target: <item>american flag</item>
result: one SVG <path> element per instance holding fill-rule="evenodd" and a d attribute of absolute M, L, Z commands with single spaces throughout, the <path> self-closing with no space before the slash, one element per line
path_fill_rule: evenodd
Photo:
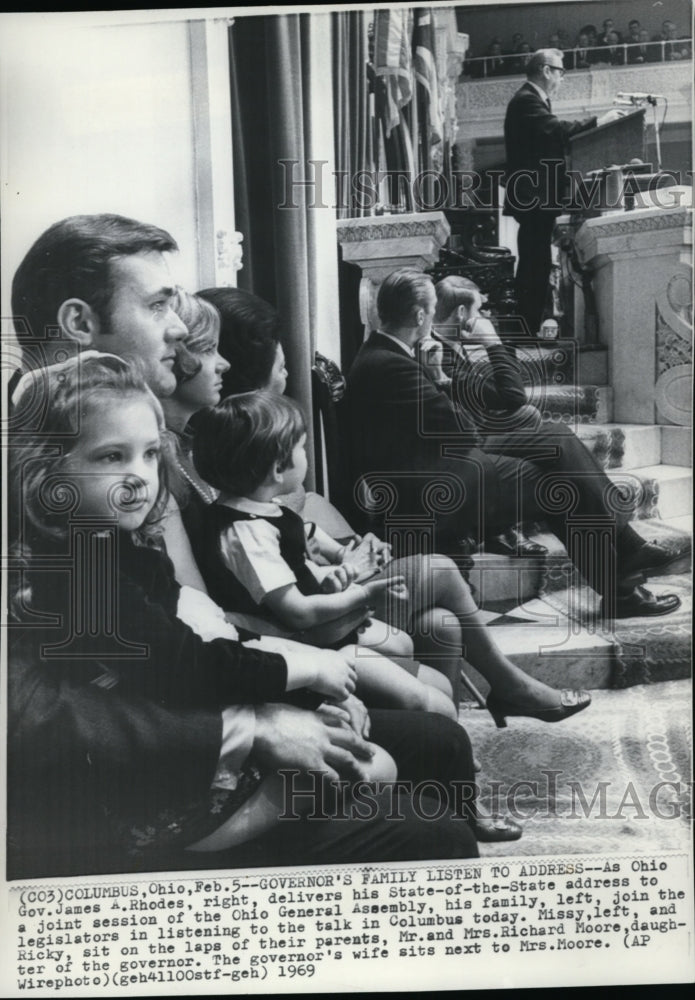
<path fill-rule="evenodd" d="M 411 46 L 407 9 L 380 10 L 375 13 L 374 32 L 374 70 L 377 75 L 385 78 L 387 93 L 387 110 L 384 124 L 387 138 L 390 134 L 392 129 L 398 126 L 401 120 L 400 111 L 412 98 L 412 79 Z"/>
<path fill-rule="evenodd" d="M 414 51 L 413 67 L 415 79 L 426 90 L 430 130 L 429 138 L 433 142 L 441 141 L 443 134 L 443 123 L 440 102 L 436 63 L 433 15 L 429 9 L 415 9 L 414 16 L 413 45 Z"/>

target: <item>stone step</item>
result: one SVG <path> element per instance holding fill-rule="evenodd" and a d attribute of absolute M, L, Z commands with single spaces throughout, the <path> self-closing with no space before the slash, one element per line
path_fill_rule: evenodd
<path fill-rule="evenodd" d="M 583 423 L 607 423 L 612 420 L 613 404 L 613 391 L 609 385 L 579 385 L 575 384 L 557 385 L 540 385 L 526 386 L 527 400 L 539 409 L 545 419 L 550 420 Z"/>
<path fill-rule="evenodd" d="M 473 556 L 474 567 L 468 575 L 469 582 L 475 590 L 477 603 L 484 608 L 497 608 L 517 605 L 537 594 L 542 583 L 544 572 L 544 559 L 520 559 L 484 553 L 480 553 Z"/>
<path fill-rule="evenodd" d="M 666 464 L 692 467 L 692 428 L 668 425 L 662 425 L 661 430 L 662 435 L 661 456 L 661 461 Z"/>
<path fill-rule="evenodd" d="M 633 469 L 657 465 L 662 461 L 662 428 L 657 425 L 625 424 L 610 423 L 600 424 L 590 424 L 577 422 L 574 428 L 577 434 L 605 469 Z"/>
<path fill-rule="evenodd" d="M 680 532 L 692 538 L 693 519 L 692 514 L 672 518 L 664 519 L 664 524 L 678 532 Z"/>
<path fill-rule="evenodd" d="M 634 509 L 634 516 L 639 519 L 657 517 L 663 519 L 687 515 L 692 509 L 692 470 L 683 466 L 659 464 L 640 468 L 609 473 L 609 477 L 622 488 L 626 498 L 631 494 L 625 502 Z"/>
<path fill-rule="evenodd" d="M 469 582 L 474 588 L 478 605 L 483 609 L 499 611 L 516 606 L 537 596 L 545 577 L 549 563 L 569 564 L 565 547 L 555 535 L 545 530 L 529 531 L 528 537 L 549 549 L 547 557 L 526 559 L 480 552 L 472 556 L 473 567 L 467 575 Z"/>
<path fill-rule="evenodd" d="M 651 580 L 648 588 L 656 594 L 676 592 L 681 598 L 682 605 L 675 613 L 657 619 L 642 617 L 605 622 L 594 615 L 597 605 L 597 597 L 586 586 L 580 594 L 575 590 L 559 591 L 526 601 L 502 614 L 489 611 L 482 612 L 496 643 L 506 656 L 532 676 L 554 687 L 580 687 L 588 689 L 619 687 L 689 677 L 691 660 L 691 576 L 675 575 Z M 489 689 L 487 683 L 470 664 L 465 664 L 465 672 L 485 697 Z"/>

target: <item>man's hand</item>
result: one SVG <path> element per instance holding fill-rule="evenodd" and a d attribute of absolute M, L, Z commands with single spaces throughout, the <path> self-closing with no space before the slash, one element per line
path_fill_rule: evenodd
<path fill-rule="evenodd" d="M 417 349 L 419 353 L 421 363 L 430 373 L 436 384 L 444 384 L 450 382 L 450 380 L 444 371 L 442 365 L 444 353 L 442 343 L 434 338 L 430 337 L 425 337 L 418 342 Z"/>
<path fill-rule="evenodd" d="M 345 712 L 352 728 L 355 733 L 366 740 L 369 736 L 371 728 L 371 721 L 369 717 L 367 709 L 363 702 L 352 693 L 344 700 L 334 707 Z M 324 710 L 323 705 L 319 711 Z"/>
<path fill-rule="evenodd" d="M 479 315 L 469 319 L 462 325 L 461 332 L 461 338 L 464 343 L 469 344 L 479 344 L 486 347 L 500 345 L 501 341 L 492 321 L 485 317 Z"/>
<path fill-rule="evenodd" d="M 597 119 L 597 126 L 603 125 L 622 117 L 624 117 L 629 109 L 621 108 L 613 108 L 605 113 Z"/>
<path fill-rule="evenodd" d="M 372 760 L 373 752 L 339 713 L 312 712 L 287 705 L 265 704 L 256 707 L 256 727 L 253 752 L 257 761 L 270 770 L 285 768 L 298 768 L 303 771 L 318 770 L 324 772 L 330 780 L 344 779 L 351 781 L 364 780 L 365 772 L 360 762 Z"/>

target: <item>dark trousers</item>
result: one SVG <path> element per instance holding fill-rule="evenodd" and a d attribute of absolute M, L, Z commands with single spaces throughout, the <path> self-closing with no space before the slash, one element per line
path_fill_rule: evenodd
<path fill-rule="evenodd" d="M 566 545 L 584 578 L 599 594 L 609 594 L 613 588 L 631 590 L 632 584 L 620 585 L 620 560 L 644 542 L 629 524 L 629 507 L 592 454 L 567 425 L 543 423 L 539 429 L 531 431 L 508 431 L 485 438 L 484 451 L 493 461 L 497 475 L 497 487 L 492 517 L 502 526 L 519 521 L 544 520 Z"/>
<path fill-rule="evenodd" d="M 518 215 L 519 228 L 517 236 L 518 260 L 515 281 L 515 291 L 520 314 L 526 322 L 528 335 L 534 337 L 538 334 L 541 324 L 547 296 L 552 263 L 551 252 L 551 240 L 556 217 L 552 212 L 533 210 Z"/>
<path fill-rule="evenodd" d="M 470 742 L 466 733 L 457 723 L 440 716 L 422 712 L 387 710 L 374 710 L 369 712 L 372 723 L 370 739 L 390 752 L 398 766 L 398 780 L 410 782 L 417 792 L 414 797 L 405 790 L 395 794 L 390 789 L 370 797 L 371 804 L 359 808 L 365 818 L 324 818 L 280 821 L 269 834 L 224 853 L 178 857 L 178 864 L 188 868 L 235 868 L 283 865 L 311 865 L 347 863 L 372 863 L 478 857 L 477 842 L 460 803 L 472 795 L 474 775 Z M 466 784 L 465 790 L 453 782 Z M 165 867 L 175 865 L 172 858 Z"/>

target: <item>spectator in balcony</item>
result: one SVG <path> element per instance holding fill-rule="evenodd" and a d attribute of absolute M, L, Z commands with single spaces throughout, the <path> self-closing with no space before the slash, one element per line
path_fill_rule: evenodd
<path fill-rule="evenodd" d="M 675 22 L 669 19 L 665 19 L 662 23 L 661 31 L 653 36 L 653 43 L 660 43 L 657 47 L 659 55 L 659 59 L 665 61 L 671 61 L 682 58 L 680 53 L 681 48 L 678 44 L 678 31 Z"/>
<path fill-rule="evenodd" d="M 613 30 L 608 33 L 607 38 L 607 44 L 602 53 L 602 61 L 607 63 L 612 66 L 620 66 L 625 64 L 625 50 L 620 41 L 620 37 L 619 33 Z"/>
<path fill-rule="evenodd" d="M 612 44 L 609 39 L 610 34 L 614 31 L 617 36 L 617 44 L 622 43 L 622 36 L 615 28 L 614 20 L 612 18 L 608 18 L 603 21 L 602 30 L 597 40 L 597 45 L 606 46 Z"/>
<path fill-rule="evenodd" d="M 595 59 L 593 50 L 590 47 L 589 35 L 584 31 L 578 35 L 576 46 L 572 53 L 572 68 L 577 69 L 587 69 L 594 63 Z"/>
<path fill-rule="evenodd" d="M 592 24 L 588 24 L 581 28 L 579 34 L 586 34 L 589 40 L 589 46 L 592 47 L 596 46 L 597 42 L 598 34 L 596 27 Z"/>
<path fill-rule="evenodd" d="M 628 64 L 641 64 L 660 60 L 660 47 L 650 40 L 649 32 L 645 29 L 641 29 L 639 33 L 638 44 L 631 46 L 628 50 Z"/>
<path fill-rule="evenodd" d="M 557 34 L 560 44 L 559 46 L 561 50 L 566 51 L 572 47 L 568 32 L 565 29 L 561 28 L 557 30 Z"/>
<path fill-rule="evenodd" d="M 663 47 L 665 61 L 676 61 L 690 57 L 690 47 L 687 39 L 679 35 L 677 25 L 671 20 L 666 23 L 666 36 L 665 43 Z"/>
<path fill-rule="evenodd" d="M 507 60 L 503 54 L 501 42 L 495 38 L 491 43 L 488 50 L 488 55 L 485 61 L 485 76 L 490 77 L 501 76 L 508 72 Z"/>
<path fill-rule="evenodd" d="M 638 43 L 640 40 L 641 25 L 638 19 L 631 19 L 628 25 L 627 42 L 634 44 Z"/>
<path fill-rule="evenodd" d="M 526 73 L 526 68 L 531 57 L 532 53 L 531 47 L 528 42 L 522 42 L 516 55 L 512 63 L 512 73 Z"/>

